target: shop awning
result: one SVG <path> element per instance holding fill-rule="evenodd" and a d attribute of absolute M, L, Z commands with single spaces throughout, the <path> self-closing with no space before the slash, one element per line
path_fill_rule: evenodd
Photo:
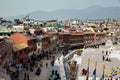
<path fill-rule="evenodd" d="M 26 44 L 22 43 L 17 43 L 13 45 L 13 50 L 14 52 L 24 49 L 28 47 Z"/>

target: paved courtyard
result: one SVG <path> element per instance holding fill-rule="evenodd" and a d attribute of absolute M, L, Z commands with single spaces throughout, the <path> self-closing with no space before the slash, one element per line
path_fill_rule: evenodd
<path fill-rule="evenodd" d="M 80 67 L 80 74 L 79 72 L 80 76 L 82 72 L 81 72 L 83 68 L 87 69 L 88 64 L 88 60 L 90 57 L 90 63 L 89 67 L 90 75 L 91 77 L 93 75 L 93 71 L 95 68 L 95 63 L 97 60 L 97 68 L 96 69 L 97 73 L 97 77 L 101 77 L 101 76 L 103 72 L 103 64 L 105 64 L 105 75 L 108 75 L 110 72 L 113 66 L 113 68 L 115 68 L 120 66 L 120 59 L 114 57 L 110 57 L 110 56 L 110 55 L 114 55 L 117 53 L 110 53 L 112 54 L 108 55 L 108 58 L 109 56 L 111 60 L 111 62 L 105 61 L 103 61 L 103 55 L 105 55 L 106 55 L 106 50 L 108 50 L 108 47 L 103 46 L 99 48 L 90 48 L 84 49 L 84 51 L 82 55 L 81 56 L 82 59 Z M 102 51 L 104 51 L 104 52 L 102 55 Z M 117 47 L 119 47 L 118 45 Z"/>
<path fill-rule="evenodd" d="M 25 72 L 29 73 L 29 76 L 30 80 L 48 80 L 48 78 L 51 68 L 55 69 L 59 69 L 55 67 L 51 67 L 50 64 L 50 60 L 45 59 L 40 61 L 43 63 L 43 67 L 42 65 L 41 70 L 40 76 L 35 75 L 35 70 L 36 72 L 37 67 L 35 67 L 33 72 L 28 71 L 24 70 L 23 71 L 19 76 L 19 80 L 24 80 L 24 74 Z M 55 56 L 56 59 L 62 54 L 60 53 L 56 54 L 51 55 L 54 56 Z M 48 63 L 48 68 L 46 68 L 46 63 Z M 39 62 L 38 63 L 39 65 Z"/>
<path fill-rule="evenodd" d="M 95 63 L 97 60 L 97 77 L 101 77 L 103 70 L 103 64 L 105 64 L 105 75 L 109 74 L 113 66 L 113 68 L 115 68 L 119 66 L 120 66 L 120 59 L 118 59 L 114 57 L 110 57 L 111 61 L 112 62 L 104 61 L 103 63 L 103 57 L 101 56 L 106 55 L 106 50 L 108 50 L 108 47 L 102 46 L 99 48 L 88 48 L 83 50 L 83 54 L 79 57 L 82 59 L 78 62 L 81 62 L 80 66 L 79 64 L 79 69 L 77 70 L 79 70 L 77 75 L 80 76 L 81 76 L 82 70 L 83 68 L 87 69 L 88 63 L 88 58 L 90 58 L 90 62 L 89 69 L 90 75 L 88 76 L 92 77 L 93 71 L 95 68 Z M 50 73 L 52 69 L 57 70 L 58 70 L 59 73 L 59 66 L 55 66 L 55 67 L 50 66 L 50 60 L 44 59 L 45 60 L 41 60 L 43 64 L 43 67 L 41 67 L 41 71 L 42 69 L 40 76 L 37 76 L 35 75 L 36 67 L 33 72 L 27 71 L 28 74 L 29 72 L 30 80 L 48 80 L 48 78 L 50 75 Z M 24 72 L 26 72 L 25 69 L 22 73 L 21 75 L 20 73 L 19 80 L 23 80 Z M 54 55 L 56 59 L 62 55 L 62 53 L 57 53 L 59 54 L 52 54 Z M 47 68 L 46 69 L 46 64 L 47 62 L 49 67 Z M 119 48 L 118 44 L 117 46 L 114 47 L 118 48 L 117 51 Z M 104 51 L 103 55 L 102 52 L 102 51 Z M 114 54 L 116 53 L 112 53 L 110 54 Z M 39 65 L 39 62 L 38 63 Z"/>

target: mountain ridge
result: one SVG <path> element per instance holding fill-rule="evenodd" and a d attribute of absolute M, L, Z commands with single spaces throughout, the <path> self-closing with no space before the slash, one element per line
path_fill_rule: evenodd
<path fill-rule="evenodd" d="M 28 13 L 30 17 L 31 18 L 39 20 L 46 20 L 57 19 L 64 20 L 69 19 L 73 18 L 72 19 L 76 18 L 81 19 L 102 19 L 113 18 L 120 19 L 120 7 L 105 7 L 97 6 L 93 6 L 85 9 L 78 10 L 80 9 L 64 9 L 52 11 L 36 11 L 29 13 Z M 7 17 L 8 19 L 13 18 L 13 19 L 16 18 L 21 18 L 27 15 L 21 15 L 19 16 Z"/>

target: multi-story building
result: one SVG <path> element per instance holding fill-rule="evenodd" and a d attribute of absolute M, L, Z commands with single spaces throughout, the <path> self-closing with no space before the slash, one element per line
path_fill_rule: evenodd
<path fill-rule="evenodd" d="M 101 44 L 105 43 L 106 39 L 106 32 L 104 32 L 103 28 L 94 28 L 95 34 L 95 40 L 96 44 Z"/>
<path fill-rule="evenodd" d="M 28 45 L 28 49 L 31 50 L 36 50 L 36 37 L 30 34 L 24 33 L 16 33 L 12 35 L 11 34 L 10 39 L 11 39 L 16 43 L 20 43 L 21 42 L 27 45 Z"/>
<path fill-rule="evenodd" d="M 85 45 L 93 43 L 97 43 L 95 42 L 101 39 L 105 38 L 105 33 L 103 32 L 96 32 L 91 28 L 86 28 L 84 29 L 75 29 L 77 30 L 73 29 L 68 29 L 70 30 L 66 29 L 69 31 L 59 33 L 58 36 L 59 36 L 58 39 L 59 45 L 64 44 L 65 45 L 77 46 L 81 47 L 79 46 L 83 47 Z"/>
<path fill-rule="evenodd" d="M 12 55 L 12 45 L 11 41 L 3 39 L 0 39 L 0 66 L 3 68 L 7 68 L 9 65 L 9 61 L 11 61 Z"/>
<path fill-rule="evenodd" d="M 23 63 L 23 60 L 29 52 L 35 51 L 36 49 L 36 38 L 33 36 L 29 34 L 25 33 L 16 33 L 12 35 L 11 34 L 10 39 L 13 40 L 13 46 L 14 54 L 14 58 L 15 58 L 17 62 L 22 61 Z"/>
<path fill-rule="evenodd" d="M 50 41 L 50 36 L 47 34 L 43 34 L 42 37 L 42 49 L 46 52 L 47 52 L 51 49 L 49 47 Z"/>
<path fill-rule="evenodd" d="M 13 34 L 17 32 L 24 32 L 24 26 L 20 25 L 15 25 L 17 26 L 13 25 L 10 25 L 12 26 L 0 26 L 0 36 L 4 38 L 4 37 L 7 38 L 8 38 Z"/>
<path fill-rule="evenodd" d="M 42 34 L 44 33 L 42 29 L 35 29 L 34 33 L 36 36 L 36 41 L 37 39 L 36 43 L 37 51 L 39 53 L 41 53 L 42 47 Z"/>
<path fill-rule="evenodd" d="M 84 32 L 84 42 L 85 44 L 94 43 L 95 41 L 95 33 L 93 32 Z"/>
<path fill-rule="evenodd" d="M 60 44 L 68 44 L 72 46 L 72 45 L 79 44 L 77 45 L 82 44 L 80 45 L 84 44 L 84 37 L 82 32 L 72 32 L 70 33 L 59 33 L 59 39 L 58 39 Z"/>

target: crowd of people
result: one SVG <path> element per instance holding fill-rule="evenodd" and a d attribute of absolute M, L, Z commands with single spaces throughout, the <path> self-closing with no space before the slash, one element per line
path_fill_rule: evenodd
<path fill-rule="evenodd" d="M 111 62 L 111 60 L 109 56 L 111 53 L 112 52 L 108 52 L 107 49 L 105 55 L 103 50 L 102 53 L 102 57 L 103 61 L 106 61 Z"/>
<path fill-rule="evenodd" d="M 35 75 L 40 76 L 40 74 L 42 71 L 41 67 L 42 68 L 43 67 L 43 63 L 42 60 L 50 60 L 51 66 L 54 66 L 55 56 L 50 55 L 52 54 L 46 55 L 38 55 L 32 54 L 34 55 L 30 56 L 23 60 L 22 58 L 20 61 L 20 63 L 16 64 L 15 69 L 16 67 L 16 73 L 19 75 L 16 76 L 16 80 L 19 80 L 19 76 L 20 74 L 24 74 L 24 80 L 30 80 L 30 76 L 28 72 L 35 72 Z M 46 62 L 45 64 L 46 68 L 47 69 L 49 65 L 47 64 L 50 64 Z"/>

